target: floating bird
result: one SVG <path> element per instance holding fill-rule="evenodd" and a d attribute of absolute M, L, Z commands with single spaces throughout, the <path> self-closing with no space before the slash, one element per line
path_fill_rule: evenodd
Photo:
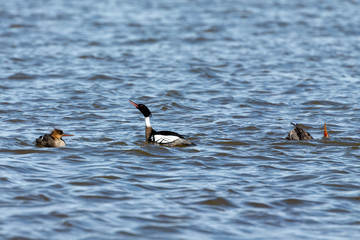
<path fill-rule="evenodd" d="M 314 138 L 306 131 L 297 124 L 291 123 L 291 124 L 295 126 L 295 128 L 289 132 L 286 138 L 288 140 L 310 140 Z"/>
<path fill-rule="evenodd" d="M 41 147 L 64 147 L 66 144 L 62 137 L 67 136 L 72 136 L 74 135 L 64 134 L 64 132 L 62 130 L 58 129 L 54 129 L 50 134 L 46 134 L 36 139 L 36 146 Z"/>
<path fill-rule="evenodd" d="M 146 141 L 150 142 L 164 145 L 169 146 L 173 146 L 186 145 L 190 146 L 195 144 L 188 140 L 183 136 L 177 133 L 169 131 L 155 131 L 152 127 L 150 122 L 150 118 L 152 115 L 150 111 L 145 105 L 141 104 L 137 104 L 130 100 L 128 101 L 133 105 L 144 115 L 145 119 L 145 135 Z"/>

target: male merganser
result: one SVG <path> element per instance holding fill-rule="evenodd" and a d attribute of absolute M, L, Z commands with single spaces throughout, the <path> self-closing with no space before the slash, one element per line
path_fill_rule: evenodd
<path fill-rule="evenodd" d="M 324 125 L 324 134 L 323 138 L 329 138 L 330 137 L 327 131 L 326 126 L 326 122 Z"/>
<path fill-rule="evenodd" d="M 291 124 L 295 126 L 295 128 L 289 132 L 286 138 L 288 140 L 310 140 L 314 138 L 307 132 L 297 124 L 291 123 Z"/>
<path fill-rule="evenodd" d="M 133 105 L 144 115 L 145 119 L 145 135 L 146 141 L 169 146 L 188 145 L 190 146 L 195 144 L 188 140 L 183 136 L 177 133 L 169 131 L 160 131 L 158 132 L 153 129 L 150 123 L 150 118 L 152 115 L 150 111 L 145 105 L 141 104 L 137 104 L 130 100 L 128 101 Z"/>
<path fill-rule="evenodd" d="M 64 140 L 61 138 L 64 136 L 72 136 L 74 135 L 64 134 L 65 133 L 61 130 L 59 129 L 55 129 L 50 133 L 52 134 L 45 134 L 44 136 L 40 136 L 40 137 L 36 139 L 36 146 L 41 147 L 64 147 L 66 144 Z"/>

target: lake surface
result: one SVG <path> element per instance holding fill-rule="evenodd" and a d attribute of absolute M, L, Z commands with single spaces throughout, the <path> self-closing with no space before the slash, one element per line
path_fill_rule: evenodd
<path fill-rule="evenodd" d="M 29 1 L 2 1 L 0 11 L 0 119 L 1 123 L 0 156 L 0 239 L 9 239 L 283 239 L 359 239 L 360 233 L 360 94 L 360 2 L 355 0 L 313 1 L 308 0 L 282 1 L 218 1 L 212 0 L 144 1 Z M 190 147 L 165 147 L 144 143 L 144 119 L 141 113 L 129 103 L 128 99 L 147 105 L 153 113 L 152 124 L 156 130 L 171 130 L 187 136 L 198 145 Z M 63 148 L 38 148 L 33 145 L 36 138 L 51 131 L 54 126 L 74 136 L 66 138 L 67 146 Z M 315 139 L 310 141 L 288 141 L 284 138 L 292 128 L 291 122 L 300 123 Z M 327 123 L 330 139 L 322 139 L 324 123 Z"/>

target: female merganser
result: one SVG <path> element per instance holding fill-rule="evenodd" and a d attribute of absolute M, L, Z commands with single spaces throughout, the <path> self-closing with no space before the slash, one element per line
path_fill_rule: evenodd
<path fill-rule="evenodd" d="M 52 134 L 45 134 L 44 136 L 40 136 L 40 137 L 36 139 L 36 146 L 41 147 L 64 147 L 66 144 L 64 140 L 61 138 L 64 136 L 72 136 L 74 135 L 64 134 L 65 133 L 61 130 L 59 129 L 55 129 L 50 133 Z"/>
<path fill-rule="evenodd" d="M 326 122 L 324 125 L 324 134 L 323 138 L 329 138 L 330 137 L 327 131 L 326 126 Z"/>
<path fill-rule="evenodd" d="M 295 126 L 295 128 L 289 132 L 286 138 L 288 140 L 310 140 L 314 138 L 307 132 L 297 124 L 291 123 L 291 124 Z"/>
<path fill-rule="evenodd" d="M 177 133 L 169 131 L 160 131 L 158 132 L 153 129 L 150 123 L 150 118 L 152 115 L 150 111 L 145 105 L 141 104 L 137 104 L 130 100 L 128 101 L 133 105 L 144 115 L 145 119 L 145 135 L 146 141 L 164 145 L 169 146 L 190 145 L 188 146 L 195 145 L 195 144 L 188 140 L 183 136 Z"/>

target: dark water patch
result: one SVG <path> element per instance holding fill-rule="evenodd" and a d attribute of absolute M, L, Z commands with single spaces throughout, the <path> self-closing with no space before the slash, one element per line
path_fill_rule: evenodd
<path fill-rule="evenodd" d="M 187 162 L 186 160 L 186 165 L 195 166 L 202 167 L 206 167 L 206 164 L 204 162 L 200 161 L 192 160 L 188 160 Z"/>
<path fill-rule="evenodd" d="M 215 25 L 213 26 L 211 26 L 203 30 L 203 32 L 210 33 L 217 33 L 221 31 L 222 30 L 221 26 Z"/>
<path fill-rule="evenodd" d="M 301 146 L 305 146 L 303 147 L 310 146 L 318 146 L 318 145 L 315 140 L 306 140 L 300 141 L 288 140 L 284 139 L 286 138 L 286 134 L 284 134 L 283 137 L 284 141 L 280 143 L 277 143 L 277 145 L 286 145 Z"/>
<path fill-rule="evenodd" d="M 218 74 L 215 72 L 219 72 L 217 70 L 212 68 L 206 67 L 193 67 L 188 70 L 192 73 L 195 73 L 202 77 L 211 79 L 214 78 L 219 78 Z"/>
<path fill-rule="evenodd" d="M 226 139 L 222 140 L 224 141 L 213 141 L 212 144 L 220 145 L 229 146 L 244 146 L 249 145 L 249 143 L 242 141 L 229 141 L 230 139 L 226 141 Z"/>
<path fill-rule="evenodd" d="M 0 181 L 3 182 L 11 182 L 8 178 L 4 177 L 0 177 Z"/>
<path fill-rule="evenodd" d="M 147 226 L 144 226 L 139 229 L 144 234 L 146 235 L 151 234 L 149 235 L 155 234 L 159 232 L 170 233 L 180 233 L 180 230 L 178 230 L 175 228 L 170 228 L 166 226 L 151 225 Z"/>
<path fill-rule="evenodd" d="M 104 184 L 105 182 L 104 180 L 96 178 L 97 179 L 90 179 L 86 181 L 74 181 L 68 182 L 68 184 L 76 186 L 80 186 L 84 187 L 91 186 L 96 186 L 100 184 Z"/>
<path fill-rule="evenodd" d="M 13 124 L 19 123 L 24 121 L 24 119 L 8 119 L 7 121 L 11 123 L 15 123 Z"/>
<path fill-rule="evenodd" d="M 284 180 L 288 182 L 295 182 L 306 181 L 318 178 L 318 176 L 314 175 L 295 174 L 290 175 L 292 176 L 288 176 L 284 177 Z"/>
<path fill-rule="evenodd" d="M 180 99 L 184 98 L 184 96 L 180 91 L 172 90 L 168 90 L 170 91 L 165 91 L 167 92 L 163 95 L 166 97 L 175 98 L 182 98 Z"/>
<path fill-rule="evenodd" d="M 360 196 L 335 196 L 337 197 L 332 197 L 339 200 L 345 200 L 357 203 L 357 205 L 360 201 Z"/>
<path fill-rule="evenodd" d="M 16 28 L 14 29 L 19 28 L 31 28 L 35 27 L 35 25 L 27 24 L 11 24 L 10 23 L 9 28 Z"/>
<path fill-rule="evenodd" d="M 343 138 L 331 137 L 330 135 L 330 139 L 324 139 L 318 140 L 322 143 L 329 146 L 347 146 L 354 147 L 354 149 L 357 149 L 359 146 L 360 148 L 360 140 L 356 138 L 346 138 L 348 137 Z M 335 132 L 333 132 L 334 134 L 335 136 Z"/>
<path fill-rule="evenodd" d="M 111 80 L 115 78 L 104 74 L 95 74 L 93 75 L 92 75 L 88 77 L 87 76 L 88 80 Z"/>
<path fill-rule="evenodd" d="M 45 195 L 44 194 L 40 194 L 38 195 L 34 195 L 22 196 L 18 196 L 13 199 L 16 200 L 22 201 L 26 202 L 33 201 L 40 202 L 38 201 L 43 202 L 47 202 L 51 201 L 51 199 Z"/>
<path fill-rule="evenodd" d="M 0 90 L 4 90 L 11 89 L 9 87 L 2 85 L 0 85 Z M 0 113 L 5 113 L 5 111 L 1 110 L 0 109 Z M 1 80 L 2 80 L 1 76 L 0 79 Z M 3 103 L 2 103 L 0 104 L 5 104 Z"/>
<path fill-rule="evenodd" d="M 228 163 L 230 162 L 224 162 L 226 163 L 222 163 L 222 165 L 224 168 L 228 167 L 233 168 L 238 168 L 247 167 L 248 165 L 244 163 L 232 162 Z"/>
<path fill-rule="evenodd" d="M 74 162 L 82 162 L 86 161 L 85 162 L 87 161 L 86 157 L 80 156 L 76 154 L 71 154 L 63 157 L 65 158 L 63 159 L 68 160 Z"/>
<path fill-rule="evenodd" d="M 237 207 L 232 202 L 226 199 L 221 197 L 216 197 L 218 198 L 213 198 L 198 202 L 196 203 L 202 205 L 206 205 L 218 207 Z"/>
<path fill-rule="evenodd" d="M 151 157 L 158 157 L 165 156 L 154 151 L 149 151 L 138 149 L 132 149 L 127 151 L 127 154 L 136 156 Z M 158 146 L 159 148 L 165 148 L 167 147 Z M 157 145 L 153 144 L 155 148 L 156 147 L 157 147 Z M 150 148 L 146 149 L 149 150 L 149 149 Z M 168 151 L 167 153 L 169 153 Z M 168 154 L 167 156 L 169 156 Z"/>
<path fill-rule="evenodd" d="M 80 195 L 77 197 L 85 199 L 87 201 L 97 201 L 101 202 L 108 201 L 112 202 L 113 201 L 121 201 L 130 200 L 133 198 L 129 197 L 117 197 L 102 195 Z"/>
<path fill-rule="evenodd" d="M 339 102 L 331 101 L 323 101 L 311 100 L 313 101 L 308 101 L 303 103 L 303 105 L 311 107 L 331 107 L 335 109 L 338 109 L 347 110 L 351 108 L 348 104 L 344 104 Z"/>
<path fill-rule="evenodd" d="M 89 43 L 88 41 L 88 46 L 102 46 L 103 45 L 102 42 L 96 41 L 90 41 Z M 85 55 L 84 55 L 85 57 L 87 56 Z M 88 56 L 93 56 L 91 55 L 90 55 Z M 80 57 L 81 59 L 81 56 Z"/>
<path fill-rule="evenodd" d="M 8 77 L 9 80 L 26 80 L 35 79 L 36 77 L 37 76 L 21 72 L 18 72 L 9 76 Z"/>
<path fill-rule="evenodd" d="M 349 210 L 337 208 L 331 208 L 333 209 L 328 209 L 325 211 L 332 213 L 341 213 L 350 214 L 351 212 Z"/>
<path fill-rule="evenodd" d="M 214 39 L 207 37 L 203 36 L 199 36 L 195 35 L 197 36 L 190 36 L 183 38 L 183 41 L 186 42 L 194 44 L 198 44 L 209 41 L 211 41 Z"/>
<path fill-rule="evenodd" d="M 85 54 L 78 56 L 78 58 L 88 60 L 101 60 L 111 61 L 115 60 L 111 57 L 106 55 L 98 54 Z M 106 77 L 104 78 L 104 76 L 95 76 L 93 77 L 98 77 L 94 79 L 92 78 L 91 78 L 88 80 L 93 80 L 97 79 L 97 78 L 103 79 L 107 79 Z"/>
<path fill-rule="evenodd" d="M 127 142 L 123 141 L 112 141 L 111 143 L 110 141 L 110 146 L 115 147 L 126 146 L 129 144 Z"/>
<path fill-rule="evenodd" d="M 97 176 L 91 177 L 95 179 L 98 178 L 103 179 L 114 180 L 121 179 L 121 177 L 117 176 L 109 175 L 105 175 L 107 176 Z"/>
<path fill-rule="evenodd" d="M 69 218 L 70 216 L 70 215 L 56 211 L 52 211 L 50 214 L 50 216 L 51 216 L 62 219 L 63 218 Z"/>
<path fill-rule="evenodd" d="M 13 57 L 9 59 L 13 60 L 11 61 L 18 62 L 22 62 L 26 61 L 25 58 Z"/>
<path fill-rule="evenodd" d="M 182 221 L 187 219 L 191 219 L 191 217 L 186 215 L 181 215 L 183 214 L 178 215 L 170 213 L 162 213 L 164 214 L 159 214 L 155 216 L 158 219 L 162 219 L 166 222 L 170 222 L 173 223 L 182 222 Z"/>
<path fill-rule="evenodd" d="M 107 22 L 99 21 L 95 21 L 91 23 L 93 26 L 98 28 L 99 26 L 99 28 L 104 27 L 110 27 L 115 26 L 115 23 L 113 22 Z"/>
<path fill-rule="evenodd" d="M 264 203 L 254 202 L 246 202 L 246 204 L 252 207 L 257 208 L 273 208 L 269 205 Z"/>
<path fill-rule="evenodd" d="M 350 174 L 350 171 L 343 170 L 337 169 L 332 169 L 334 170 L 329 171 L 335 174 Z"/>
<path fill-rule="evenodd" d="M 285 103 L 275 103 L 266 101 L 261 99 L 251 98 L 252 99 L 247 99 L 246 103 L 250 105 L 251 106 L 255 106 L 253 105 L 258 106 L 285 106 Z"/>
<path fill-rule="evenodd" d="M 318 202 L 305 200 L 304 199 L 292 198 L 286 198 L 288 199 L 284 199 L 277 201 L 272 202 L 272 204 L 276 205 L 280 205 L 286 207 L 293 207 L 308 206 L 320 204 Z"/>
<path fill-rule="evenodd" d="M 7 153 L 19 155 L 27 154 L 42 153 L 52 153 L 52 151 L 46 151 L 45 148 L 41 148 L 37 149 L 12 149 L 14 150 L 10 149 L 0 149 L 0 153 L 3 152 L 3 153 Z M 42 150 L 43 149 L 45 150 Z"/>
<path fill-rule="evenodd" d="M 150 38 L 144 38 L 129 40 L 124 42 L 125 45 L 144 45 L 151 44 L 149 45 L 157 43 L 159 41 L 158 39 L 149 37 Z"/>
<path fill-rule="evenodd" d="M 141 234 L 138 233 L 134 231 L 135 232 L 125 231 L 118 231 L 117 230 L 116 235 L 121 235 L 122 237 L 122 235 L 126 237 L 141 237 Z"/>
<path fill-rule="evenodd" d="M 226 96 L 228 97 L 219 97 L 211 98 L 209 101 L 210 104 L 219 104 L 223 105 L 224 108 L 226 104 L 230 104 L 234 102 L 234 98 L 230 96 Z"/>
<path fill-rule="evenodd" d="M 107 137 L 104 137 L 97 139 L 102 142 L 110 142 L 114 141 L 114 139 Z"/>
<path fill-rule="evenodd" d="M 359 185 L 349 184 L 351 183 L 344 184 L 340 184 L 328 182 L 320 184 L 324 186 L 325 186 L 335 191 L 345 191 L 343 192 L 349 191 L 353 191 L 358 189 L 359 187 Z M 332 176 L 334 177 L 339 178 L 334 175 Z"/>

